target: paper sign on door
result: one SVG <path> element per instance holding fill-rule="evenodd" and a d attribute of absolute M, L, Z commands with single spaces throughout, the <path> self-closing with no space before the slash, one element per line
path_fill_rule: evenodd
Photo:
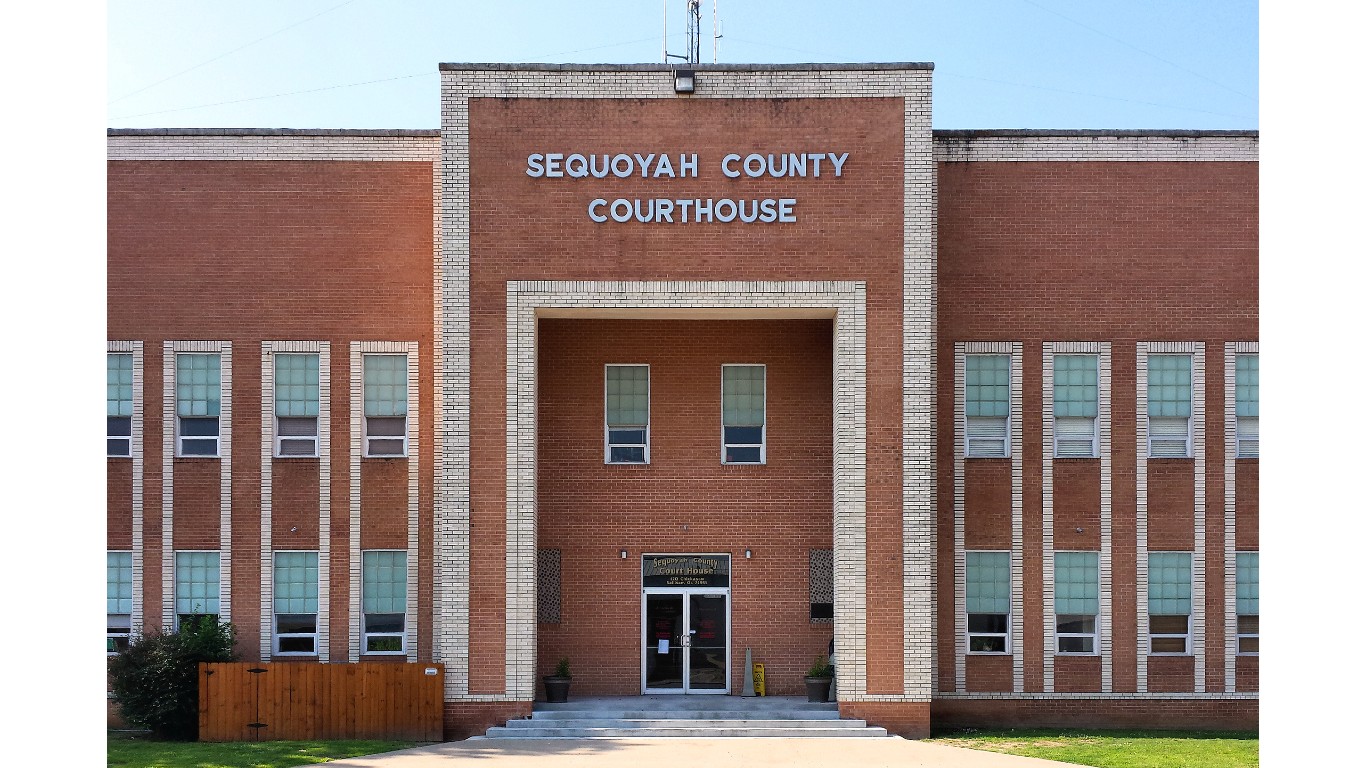
<path fill-rule="evenodd" d="M 659 639 L 658 644 L 657 653 L 661 655 L 668 654 L 669 652 L 669 639 Z"/>

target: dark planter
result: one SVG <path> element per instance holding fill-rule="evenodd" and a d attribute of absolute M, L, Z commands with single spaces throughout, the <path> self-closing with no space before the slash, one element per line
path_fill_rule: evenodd
<path fill-rule="evenodd" d="M 832 681 L 831 677 L 804 677 L 808 700 L 808 702 L 812 702 L 823 703 L 828 701 L 829 697 L 829 693 Z"/>
<path fill-rule="evenodd" d="M 569 689 L 572 677 L 564 676 L 550 675 L 543 678 L 544 685 L 546 692 L 546 701 L 549 703 L 563 703 L 567 702 Z"/>

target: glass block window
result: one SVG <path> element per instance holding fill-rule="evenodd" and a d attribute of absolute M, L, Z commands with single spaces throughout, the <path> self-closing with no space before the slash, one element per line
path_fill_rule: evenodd
<path fill-rule="evenodd" d="M 966 606 L 968 630 L 968 651 L 974 653 L 1009 653 L 1010 586 L 1011 565 L 1009 552 L 995 551 L 971 551 L 966 553 Z"/>
<path fill-rule="evenodd" d="M 178 622 L 182 623 L 195 616 L 218 616 L 220 609 L 219 552 L 207 551 L 182 551 L 175 553 L 175 606 Z"/>
<path fill-rule="evenodd" d="M 1170 354 L 1149 355 L 1147 363 L 1148 387 L 1149 457 L 1185 458 L 1190 456 L 1190 424 L 1192 387 L 1190 355 Z"/>
<path fill-rule="evenodd" d="M 108 353 L 107 358 L 107 457 L 126 457 L 131 455 L 131 446 L 133 403 L 133 355 L 125 353 Z"/>
<path fill-rule="evenodd" d="M 282 552 L 274 552 L 274 600 L 275 642 L 274 653 L 281 655 L 317 655 L 317 621 L 319 586 L 318 553 L 314 551 Z"/>
<path fill-rule="evenodd" d="M 319 379 L 319 355 L 315 353 L 278 353 L 274 355 L 275 407 L 275 457 L 316 457 L 318 453 Z"/>
<path fill-rule="evenodd" d="M 407 571 L 407 552 L 400 550 L 373 550 L 363 552 L 362 608 L 364 613 L 363 649 L 365 653 L 380 654 L 403 654 L 406 649 Z"/>
<path fill-rule="evenodd" d="M 1010 355 L 967 355 L 965 362 L 965 411 L 966 457 L 1005 457 L 1009 455 L 1010 377 Z"/>
<path fill-rule="evenodd" d="M 605 369 L 605 395 L 606 463 L 649 463 L 649 367 L 645 365 L 607 365 Z"/>
<path fill-rule="evenodd" d="M 408 367 L 407 354 L 368 354 L 363 356 L 364 401 L 366 457 L 401 457 L 407 455 L 407 437 Z"/>
<path fill-rule="evenodd" d="M 1154 654 L 1184 654 L 1189 653 L 1191 601 L 1191 554 L 1184 552 L 1150 552 L 1148 556 L 1148 597 L 1150 652 Z"/>
<path fill-rule="evenodd" d="M 1098 374 L 1098 358 L 1094 355 L 1056 355 L 1054 359 L 1054 442 L 1055 456 L 1062 458 L 1088 458 L 1097 456 Z"/>
<path fill-rule="evenodd" d="M 539 549 L 537 553 L 537 597 L 538 623 L 547 623 L 558 624 L 561 620 L 561 552 L 557 549 Z"/>
<path fill-rule="evenodd" d="M 1258 653 L 1259 637 L 1259 552 L 1237 552 L 1236 557 L 1236 600 L 1238 653 L 1254 655 Z"/>
<path fill-rule="evenodd" d="M 722 370 L 722 399 L 723 463 L 730 464 L 746 463 L 761 464 L 765 462 L 766 388 L 766 367 L 762 365 L 723 365 Z"/>
<path fill-rule="evenodd" d="M 131 634 L 132 593 L 133 588 L 132 569 L 132 552 L 107 552 L 107 653 L 112 654 L 127 649 Z"/>
<path fill-rule="evenodd" d="M 1256 458 L 1259 454 L 1259 354 L 1242 354 L 1235 357 L 1235 383 L 1237 430 L 1237 457 Z"/>
<path fill-rule="evenodd" d="M 833 569 L 833 551 L 828 549 L 817 549 L 809 551 L 810 609 L 810 623 L 833 623 L 834 584 Z"/>
<path fill-rule="evenodd" d="M 178 455 L 216 457 L 219 452 L 219 425 L 221 390 L 220 375 L 221 356 L 216 353 L 178 353 L 176 357 L 176 388 L 178 427 Z"/>
<path fill-rule="evenodd" d="M 1099 553 L 1088 551 L 1074 552 L 1056 552 L 1054 556 L 1054 606 L 1056 621 L 1057 653 L 1091 654 L 1096 652 L 1099 605 Z"/>

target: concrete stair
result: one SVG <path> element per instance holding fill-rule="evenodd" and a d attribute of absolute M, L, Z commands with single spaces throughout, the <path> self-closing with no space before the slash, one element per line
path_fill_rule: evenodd
<path fill-rule="evenodd" d="M 886 729 L 868 726 L 865 721 L 840 719 L 837 705 L 810 703 L 798 697 L 670 696 L 635 696 L 575 700 L 564 704 L 535 703 L 531 718 L 508 721 L 507 725 L 489 728 L 487 739 L 560 738 L 591 739 L 600 738 L 693 737 L 887 737 Z"/>

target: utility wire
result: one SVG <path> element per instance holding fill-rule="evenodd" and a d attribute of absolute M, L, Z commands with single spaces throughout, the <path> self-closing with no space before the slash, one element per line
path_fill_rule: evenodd
<path fill-rule="evenodd" d="M 1021 0 L 1025 3 L 1077 25 L 1094 33 L 1168 65 L 1190 75 L 1198 78 L 1250 100 L 1257 101 L 1256 97 L 1249 95 L 1213 79 L 1168 60 L 1114 36 L 1104 32 L 1030 0 Z"/>
<path fill-rule="evenodd" d="M 188 68 L 107 102 L 107 105 L 111 105 L 162 84 L 194 70 L 224 58 L 230 55 L 301 25 L 312 20 L 350 4 L 357 0 L 346 0 L 341 3 L 295 23 L 282 28 L 221 54 L 194 65 Z"/>

